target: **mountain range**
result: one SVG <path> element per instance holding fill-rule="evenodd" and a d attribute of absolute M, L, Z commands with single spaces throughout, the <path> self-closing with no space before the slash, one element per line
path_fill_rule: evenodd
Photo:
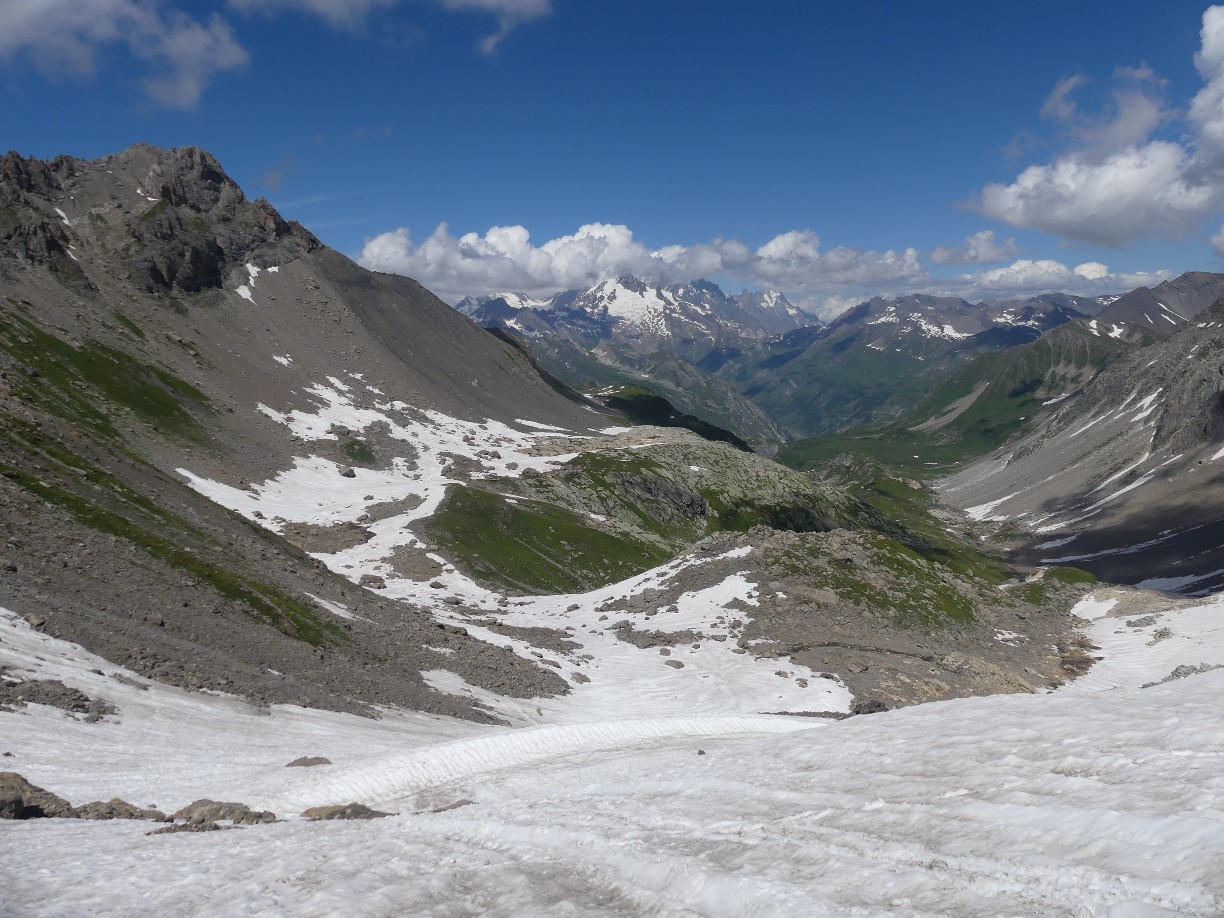
<path fill-rule="evenodd" d="M 872 299 L 848 310 L 827 325 L 797 309 L 776 291 L 729 296 L 706 279 L 683 284 L 653 285 L 631 276 L 537 300 L 513 293 L 465 298 L 455 308 L 487 327 L 502 327 L 524 337 L 549 370 L 570 385 L 643 382 L 656 388 L 684 410 L 721 425 L 768 450 L 789 439 L 836 432 L 863 423 L 895 417 L 912 407 L 951 369 L 988 350 L 1029 342 L 1056 325 L 1103 310 L 1115 297 L 1085 298 L 1060 293 L 1023 300 L 988 300 L 975 305 L 959 298 L 921 295 Z"/>
<path fill-rule="evenodd" d="M 776 296 L 728 296 L 706 282 L 656 287 L 626 278 L 541 305 L 503 297 L 501 326 L 486 331 L 409 278 L 368 272 L 239 187 L 207 151 L 138 146 L 101 159 L 2 157 L 0 171 L 0 758 L 0 818 L 29 821 L 6 832 L 5 909 L 68 914 L 664 912 L 794 914 L 892 909 L 1048 913 L 1054 888 L 1061 904 L 1219 913 L 1217 809 L 1199 766 L 1210 760 L 1224 638 L 1215 605 L 1187 597 L 1221 587 L 1224 301 L 1197 307 L 1219 277 L 1192 277 L 1151 291 L 1182 322 L 1165 334 L 1109 314 L 1120 303 L 1055 296 L 986 305 L 922 296 L 870 301 L 823 327 Z M 776 460 L 742 442 L 750 427 L 758 446 L 810 430 L 838 430 L 837 453 L 817 458 L 813 440 L 788 443 Z M 733 430 L 642 386 L 660 380 Z M 1017 855 L 1017 821 L 1033 836 Z"/>

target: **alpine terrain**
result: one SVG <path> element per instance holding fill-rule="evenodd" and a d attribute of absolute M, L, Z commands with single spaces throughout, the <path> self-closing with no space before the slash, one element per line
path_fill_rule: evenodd
<path fill-rule="evenodd" d="M 1215 280 L 1160 300 L 1186 318 L 1168 338 L 1110 311 L 1122 304 L 1057 297 L 977 304 L 920 296 L 868 301 L 825 327 L 774 293 L 727 295 L 708 281 L 655 286 L 628 276 L 538 302 L 510 294 L 450 307 L 412 279 L 365 270 L 239 187 L 207 151 L 139 145 L 97 160 L 0 158 L 0 829 L 4 914 L 756 914 L 1218 914 L 1224 911 L 1224 789 L 1212 771 L 1222 733 L 1212 694 L 1224 686 L 1220 535 L 1224 304 L 1193 306 Z M 1004 447 L 937 482 L 869 455 L 767 454 L 785 439 L 901 417 L 889 435 L 969 455 Z M 991 433 L 969 424 L 986 407 L 1012 419 Z"/>

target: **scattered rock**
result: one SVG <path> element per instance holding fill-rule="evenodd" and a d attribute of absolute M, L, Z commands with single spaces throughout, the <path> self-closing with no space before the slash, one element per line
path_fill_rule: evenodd
<path fill-rule="evenodd" d="M 345 805 L 331 805 L 308 808 L 302 812 L 301 816 L 312 821 L 341 819 L 348 820 L 362 819 L 366 820 L 391 816 L 395 814 L 374 810 L 360 803 L 355 802 Z"/>
<path fill-rule="evenodd" d="M 380 576 L 372 574 L 362 574 L 358 582 L 360 586 L 375 589 L 386 589 L 386 584 L 385 579 Z"/>
<path fill-rule="evenodd" d="M 351 478 L 355 478 L 356 476 L 354 469 L 348 466 L 341 466 L 339 469 L 339 473 L 342 477 Z"/>
<path fill-rule="evenodd" d="M 330 760 L 325 757 L 317 756 L 302 756 L 288 763 L 285 767 L 311 767 L 334 764 Z"/>
<path fill-rule="evenodd" d="M 876 697 L 869 699 L 861 699 L 854 702 L 851 709 L 851 713 L 855 715 L 880 713 L 889 710 L 889 706 Z"/>
<path fill-rule="evenodd" d="M 1214 670 L 1224 668 L 1224 665 L 1203 663 L 1197 666 L 1183 664 L 1176 667 L 1166 676 L 1157 682 L 1144 683 L 1140 688 L 1146 688 L 1204 673 Z"/>
<path fill-rule="evenodd" d="M 157 809 L 138 807 L 119 798 L 113 798 L 107 802 L 97 801 L 88 803 L 76 808 L 75 814 L 78 818 L 90 820 L 141 819 L 159 822 L 169 822 L 169 816 Z"/>
<path fill-rule="evenodd" d="M 673 659 L 669 659 L 664 661 L 664 665 L 677 669 L 684 668 L 684 663 L 678 660 Z"/>
<path fill-rule="evenodd" d="M 13 772 L 0 772 L 0 819 L 21 820 L 39 818 L 71 817 L 75 815 L 75 811 L 68 801 L 27 781 L 23 776 Z"/>
<path fill-rule="evenodd" d="M 103 716 L 114 714 L 116 710 L 114 706 L 106 702 L 94 699 L 79 690 L 67 686 L 59 680 L 28 680 L 15 683 L 0 683 L 0 706 L 9 705 L 19 708 L 31 703 L 50 705 L 72 713 L 86 714 L 91 721 L 100 720 Z"/>
<path fill-rule="evenodd" d="M 591 680 L 585 674 L 577 672 L 572 673 L 570 678 L 576 683 L 581 684 L 585 684 L 590 683 Z"/>
<path fill-rule="evenodd" d="M 198 824 L 221 821 L 229 821 L 236 825 L 249 825 L 276 822 L 276 815 L 268 811 L 253 811 L 246 804 L 231 802 L 220 802 L 207 799 L 200 799 L 174 813 L 172 818 Z"/>
<path fill-rule="evenodd" d="M 207 832 L 240 828 L 236 825 L 223 826 L 215 822 L 203 822 L 199 823 L 181 823 L 169 825 L 146 833 L 148 836 L 168 834 L 183 832 Z"/>

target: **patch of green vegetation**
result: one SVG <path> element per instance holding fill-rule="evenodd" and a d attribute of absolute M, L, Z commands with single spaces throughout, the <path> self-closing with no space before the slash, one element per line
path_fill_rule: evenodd
<path fill-rule="evenodd" d="M 903 545 L 923 558 L 946 568 L 959 576 L 997 586 L 1012 578 L 1012 570 L 999 559 L 982 551 L 976 544 L 960 538 L 948 530 L 946 524 L 929 512 L 934 498 L 919 482 L 898 477 L 873 460 L 856 457 L 844 457 L 837 463 L 832 463 L 823 472 L 850 496 L 859 500 L 875 511 L 876 519 L 867 522 L 870 527 Z"/>
<path fill-rule="evenodd" d="M 120 324 L 136 337 L 141 340 L 145 340 L 146 336 L 143 330 L 127 316 L 117 310 L 113 310 L 113 315 Z"/>
<path fill-rule="evenodd" d="M 860 542 L 871 558 L 863 567 L 848 558 L 831 558 L 821 552 L 819 543 L 787 549 L 783 555 L 783 570 L 790 575 L 802 575 L 810 582 L 834 591 L 842 601 L 891 615 L 899 624 L 937 627 L 954 622 L 969 622 L 975 620 L 972 597 L 954 586 L 940 571 L 939 566 L 899 542 L 882 535 L 864 533 Z"/>
<path fill-rule="evenodd" d="M 361 439 L 354 438 L 344 441 L 341 448 L 345 455 L 352 463 L 367 466 L 373 466 L 377 460 L 372 447 L 369 442 Z"/>
<path fill-rule="evenodd" d="M 669 552 L 646 543 L 592 528 L 577 514 L 544 503 L 512 503 L 496 493 L 453 484 L 426 528 L 430 539 L 438 543 L 460 568 L 477 579 L 505 588 L 535 592 L 576 592 L 628 577 L 665 561 Z"/>
<path fill-rule="evenodd" d="M 1151 344 L 1152 336 L 1140 333 L 1125 340 L 1096 335 L 1080 321 L 1060 326 L 1027 345 L 986 352 L 942 381 L 917 405 L 901 417 L 886 423 L 855 427 L 839 433 L 797 441 L 782 448 L 777 460 L 794 468 L 811 469 L 845 452 L 857 452 L 919 479 L 946 475 L 963 463 L 989 453 L 1024 431 L 1029 422 L 1041 413 L 1044 402 L 1060 394 L 1077 390 L 1102 368 L 1124 353 Z M 916 429 L 944 414 L 951 405 L 964 398 L 974 399 L 963 411 L 940 426 Z"/>
<path fill-rule="evenodd" d="M 155 202 L 139 216 L 141 220 L 147 220 L 155 218 L 165 212 L 170 206 L 169 201 L 165 198 L 160 198 Z"/>
<path fill-rule="evenodd" d="M 198 389 L 164 369 L 140 362 L 125 352 L 90 339 L 78 347 L 44 331 L 20 316 L 0 314 L 0 345 L 27 368 L 26 374 L 15 374 L 14 390 L 22 397 L 107 439 L 116 439 L 120 434 L 99 404 L 103 399 L 127 408 L 145 423 L 161 432 L 200 442 L 206 439 L 205 432 L 187 407 L 201 411 L 210 407 L 208 398 Z"/>
<path fill-rule="evenodd" d="M 210 586 L 226 598 L 244 604 L 259 617 L 287 635 L 316 646 L 343 635 L 342 630 L 332 623 L 321 619 L 307 605 L 274 586 L 241 576 L 180 546 L 77 492 L 49 482 L 31 472 L 0 464 L 0 474 L 48 502 L 69 512 L 81 523 L 99 532 L 124 539 L 164 562 Z"/>
<path fill-rule="evenodd" d="M 1052 589 L 1057 590 L 1060 586 L 1089 585 L 1100 582 L 1096 576 L 1082 569 L 1071 567 L 1053 567 L 1044 569 L 1041 577 L 1024 583 L 1017 592 L 1027 602 L 1034 605 L 1043 605 L 1048 602 Z"/>

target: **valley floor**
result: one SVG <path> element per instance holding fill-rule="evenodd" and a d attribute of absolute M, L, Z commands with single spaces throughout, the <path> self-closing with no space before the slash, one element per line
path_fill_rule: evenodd
<path fill-rule="evenodd" d="M 744 714 L 615 718 L 595 707 L 547 726 L 485 727 L 423 715 L 388 713 L 379 720 L 282 705 L 262 712 L 231 697 L 191 693 L 143 680 L 77 648 L 34 631 L 14 614 L 0 614 L 0 664 L 23 678 L 57 679 L 115 704 L 118 712 L 92 724 L 41 704 L 1 715 L 3 766 L 77 803 L 116 796 L 169 811 L 203 795 L 275 810 L 285 821 L 230 831 L 148 837 L 149 823 L 44 819 L 0 824 L 2 915 L 429 914 L 874 915 L 1217 915 L 1224 912 L 1224 729 L 1215 700 L 1223 688 L 1224 616 L 1220 597 L 1191 605 L 1131 591 L 1103 591 L 1076 606 L 1101 660 L 1084 678 L 1054 693 L 962 699 L 842 720 Z M 368 822 L 310 822 L 293 816 L 304 807 L 352 799 L 398 815 Z M 286 762 L 303 755 L 326 755 L 332 765 L 285 769 Z"/>

